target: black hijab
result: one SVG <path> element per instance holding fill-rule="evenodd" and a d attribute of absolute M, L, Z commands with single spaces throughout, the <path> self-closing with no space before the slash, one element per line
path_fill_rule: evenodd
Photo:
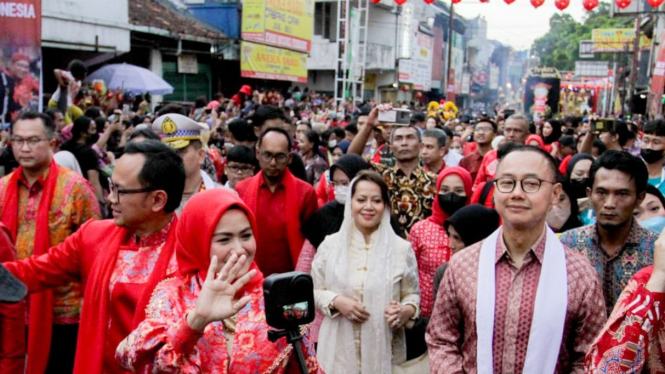
<path fill-rule="evenodd" d="M 490 235 L 499 228 L 500 222 L 500 217 L 496 210 L 484 206 L 479 204 L 471 204 L 460 209 L 444 222 L 444 228 L 448 231 L 449 226 L 453 226 L 459 235 L 466 247 L 486 239 Z"/>
<path fill-rule="evenodd" d="M 573 156 L 570 161 L 567 167 L 566 172 L 565 179 L 566 181 L 570 181 L 573 170 L 575 165 L 580 161 L 585 160 L 589 160 L 593 163 L 594 162 L 594 158 L 590 155 L 585 153 L 581 153 Z"/>
<path fill-rule="evenodd" d="M 334 200 L 324 205 L 317 211 L 309 217 L 307 221 L 301 227 L 301 231 L 307 240 L 316 248 L 321 244 L 325 237 L 339 231 L 344 218 L 344 205 Z M 351 181 L 360 171 L 369 169 L 369 164 L 360 156 L 356 154 L 345 154 L 336 163 L 331 166 L 329 171 L 331 180 L 334 173 L 334 171 L 338 169 L 344 172 Z"/>

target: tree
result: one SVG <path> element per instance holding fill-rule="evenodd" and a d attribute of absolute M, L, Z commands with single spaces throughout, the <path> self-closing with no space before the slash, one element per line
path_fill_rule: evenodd
<path fill-rule="evenodd" d="M 588 14 L 582 23 L 577 22 L 568 13 L 556 13 L 550 19 L 550 30 L 543 37 L 536 39 L 532 47 L 532 52 L 540 57 L 541 65 L 554 67 L 560 70 L 575 70 L 575 61 L 579 60 L 579 44 L 581 40 L 591 39 L 593 28 L 624 28 L 631 18 L 625 17 L 610 18 L 610 4 L 601 2 L 596 9 Z M 601 54 L 600 59 L 609 60 L 612 56 L 605 54 Z"/>

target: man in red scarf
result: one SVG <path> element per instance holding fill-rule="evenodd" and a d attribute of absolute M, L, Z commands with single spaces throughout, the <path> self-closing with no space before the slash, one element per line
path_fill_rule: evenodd
<path fill-rule="evenodd" d="M 112 374 L 125 373 L 114 358 L 117 345 L 144 319 L 146 306 L 154 288 L 159 282 L 175 273 L 177 268 L 174 252 L 176 219 L 174 213 L 181 200 L 185 178 L 182 160 L 173 150 L 157 141 L 145 141 L 126 145 L 125 153 L 118 161 L 109 182 L 110 190 L 109 199 L 113 213 L 113 220 L 90 221 L 59 245 L 49 249 L 47 253 L 22 260 L 3 264 L 34 293 L 64 285 L 73 280 L 81 280 L 84 292 L 80 326 L 73 374 Z"/>
<path fill-rule="evenodd" d="M 292 138 L 284 129 L 271 127 L 262 133 L 257 144 L 257 156 L 261 169 L 258 174 L 237 184 L 235 189 L 257 218 L 257 244 L 256 263 L 265 276 L 294 270 L 305 238 L 300 230 L 301 225 L 317 208 L 317 198 L 312 186 L 294 177 L 287 168 L 293 157 L 290 151 L 292 147 Z"/>
<path fill-rule="evenodd" d="M 27 112 L 20 115 L 13 125 L 12 146 L 13 154 L 20 166 L 16 171 L 0 179 L 0 204 L 1 220 L 8 229 L 16 244 L 16 253 L 13 259 L 21 259 L 45 253 L 50 247 L 59 244 L 76 231 L 89 219 L 100 219 L 100 209 L 90 184 L 78 174 L 53 162 L 53 150 L 56 144 L 55 125 L 48 115 Z M 27 372 L 36 374 L 71 371 L 73 367 L 82 297 L 81 283 L 77 280 L 52 290 L 31 295 L 28 309 Z M 1 334 L 0 339 L 3 346 L 14 346 L 16 350 L 25 350 L 25 342 L 17 335 Z M 0 355 L 0 373 L 11 372 L 10 368 Z M 6 329 L 11 322 L 2 319 L 2 330 Z M 25 329 L 25 316 L 21 324 L 21 330 Z"/>

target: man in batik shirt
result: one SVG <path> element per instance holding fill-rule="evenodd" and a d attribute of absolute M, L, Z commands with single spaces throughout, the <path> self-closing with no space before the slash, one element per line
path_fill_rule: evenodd
<path fill-rule="evenodd" d="M 89 219 L 100 219 L 100 209 L 90 184 L 78 174 L 53 162 L 53 150 L 57 141 L 55 136 L 56 126 L 48 115 L 33 113 L 22 113 L 14 123 L 11 141 L 13 154 L 20 166 L 16 171 L 0 179 L 0 209 L 2 221 L 8 228 L 16 242 L 17 259 L 43 254 L 51 247 L 59 244 L 76 231 Z M 31 295 L 28 314 L 27 369 L 29 373 L 72 372 L 81 307 L 82 292 L 80 282 L 76 281 L 48 291 Z M 0 338 L 5 343 L 15 341 L 18 337 L 5 335 Z"/>
<path fill-rule="evenodd" d="M 409 126 L 395 126 L 390 135 L 389 143 L 397 164 L 393 167 L 388 167 L 380 163 L 370 162 L 372 167 L 383 176 L 391 192 L 391 199 L 390 203 L 392 214 L 396 216 L 402 229 L 402 235 L 406 237 L 414 224 L 432 215 L 432 206 L 436 193 L 436 175 L 426 171 L 419 165 L 419 155 L 422 138 L 420 132 L 417 128 Z M 361 155 L 373 128 L 379 125 L 378 118 L 378 113 L 381 108 L 376 107 L 372 110 L 365 125 L 359 125 L 359 131 L 350 146 L 347 153 L 355 153 Z"/>

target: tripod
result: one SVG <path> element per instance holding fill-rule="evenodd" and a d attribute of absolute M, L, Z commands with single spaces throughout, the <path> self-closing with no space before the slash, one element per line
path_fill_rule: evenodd
<path fill-rule="evenodd" d="M 268 337 L 269 341 L 274 342 L 283 337 L 286 337 L 287 343 L 291 344 L 296 352 L 297 358 L 300 368 L 301 374 L 308 374 L 307 366 L 304 357 L 301 347 L 299 343 L 303 337 L 298 328 L 291 328 L 293 329 L 281 330 L 268 330 Z"/>

